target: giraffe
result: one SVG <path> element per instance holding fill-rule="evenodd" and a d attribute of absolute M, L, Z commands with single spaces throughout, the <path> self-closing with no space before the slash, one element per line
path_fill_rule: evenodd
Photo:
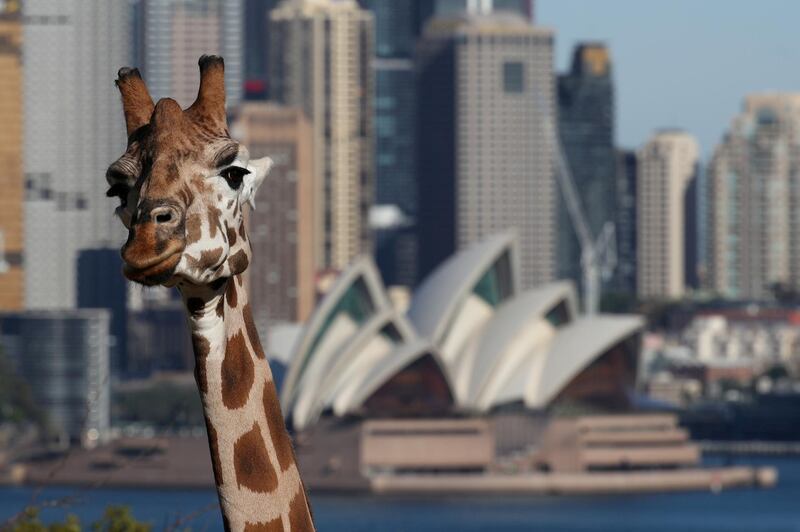
<path fill-rule="evenodd" d="M 174 99 L 165 98 L 154 103 L 140 74 L 136 68 L 120 68 L 116 84 L 121 94 L 128 137 L 126 152 L 107 169 L 106 178 L 110 186 L 107 195 L 121 201 L 115 212 L 129 232 L 121 251 L 124 275 L 130 280 L 148 286 L 177 287 L 185 304 L 196 359 L 195 376 L 203 405 L 215 481 L 226 531 L 314 531 L 309 504 L 280 408 L 271 372 L 258 336 L 247 297 L 244 274 L 252 257 L 244 219 L 245 204 L 251 203 L 272 162 L 268 159 L 250 160 L 246 148 L 230 138 L 225 115 L 224 63 L 221 57 L 204 55 L 199 61 L 201 80 L 196 101 L 184 111 Z"/>

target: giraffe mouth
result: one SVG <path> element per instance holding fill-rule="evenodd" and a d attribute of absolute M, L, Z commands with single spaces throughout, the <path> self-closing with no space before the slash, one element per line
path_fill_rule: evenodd
<path fill-rule="evenodd" d="M 153 286 L 165 283 L 172 277 L 182 257 L 183 246 L 175 243 L 163 253 L 156 257 L 151 258 L 145 261 L 138 261 L 135 263 L 125 261 L 123 271 L 125 277 L 132 281 L 148 286 Z"/>

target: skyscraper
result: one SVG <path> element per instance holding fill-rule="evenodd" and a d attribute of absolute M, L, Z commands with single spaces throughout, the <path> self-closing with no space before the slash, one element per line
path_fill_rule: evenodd
<path fill-rule="evenodd" d="M 617 246 L 617 264 L 612 283 L 612 290 L 621 294 L 636 295 L 636 256 L 637 234 L 636 230 L 637 216 L 637 159 L 635 151 L 621 150 L 617 152 L 617 181 L 616 190 L 617 194 L 616 205 L 615 230 Z"/>
<path fill-rule="evenodd" d="M 244 0 L 244 84 L 245 98 L 252 99 L 263 99 L 268 94 L 269 82 L 268 78 L 269 36 L 267 29 L 269 18 L 269 12 L 278 5 L 279 0 Z"/>
<path fill-rule="evenodd" d="M 24 185 L 21 153 L 23 138 L 22 121 L 22 67 L 21 56 L 22 22 L 18 2 L 7 2 L 0 5 L 0 78 L 0 172 L 0 190 L 4 191 L 0 197 L 0 310 L 16 310 L 22 308 L 24 300 L 23 245 L 24 236 L 23 225 Z"/>
<path fill-rule="evenodd" d="M 104 308 L 109 310 L 110 322 L 110 371 L 112 376 L 116 378 L 122 377 L 128 370 L 127 354 L 128 340 L 127 320 L 129 283 L 120 273 L 124 268 L 118 247 L 87 249 L 79 251 L 77 267 L 77 308 Z"/>
<path fill-rule="evenodd" d="M 127 0 L 28 0 L 23 3 L 24 163 L 26 193 L 25 214 L 25 303 L 28 308 L 75 307 L 77 250 L 111 242 L 116 245 L 124 241 L 124 227 L 111 219 L 113 209 L 105 195 L 106 187 L 104 175 L 109 164 L 123 152 L 126 138 L 119 97 L 113 82 L 118 67 L 131 63 L 130 4 Z"/>
<path fill-rule="evenodd" d="M 499 13 L 438 18 L 428 23 L 418 49 L 418 123 L 420 274 L 424 275 L 456 251 L 499 232 L 513 230 L 520 240 L 522 285 L 527 287 L 554 279 L 555 245 L 554 205 L 556 198 L 552 147 L 545 121 L 553 119 L 553 34 L 548 30 L 534 27 L 519 15 Z"/>
<path fill-rule="evenodd" d="M 80 309 L 68 311 L 26 311 L 18 313 L 0 314 L 0 336 L 7 340 L 6 347 L 16 352 L 10 353 L 13 360 L 17 360 L 20 373 L 29 383 L 37 405 L 45 411 L 51 431 L 70 442 L 93 446 L 106 440 L 110 436 L 109 311 L 105 309 Z"/>
<path fill-rule="evenodd" d="M 270 76 L 272 98 L 283 104 L 301 108 L 312 123 L 313 131 L 315 190 L 314 228 L 317 269 L 329 268 L 342 269 L 358 254 L 368 251 L 371 245 L 367 217 L 368 211 L 373 202 L 373 76 L 370 63 L 374 54 L 374 23 L 372 14 L 360 8 L 354 0 L 286 0 L 271 12 Z"/>
<path fill-rule="evenodd" d="M 693 137 L 686 132 L 675 130 L 664 130 L 654 134 L 638 153 L 637 186 L 637 291 L 640 298 L 661 298 L 665 299 L 681 297 L 686 289 L 686 267 L 687 247 L 694 244 L 693 239 L 686 239 L 687 193 L 695 189 L 692 185 L 696 178 L 699 150 L 697 143 Z M 687 205 L 690 210 L 695 206 L 691 200 Z"/>
<path fill-rule="evenodd" d="M 253 260 L 249 276 L 250 300 L 255 320 L 264 330 L 269 323 L 305 321 L 314 306 L 314 273 L 313 197 L 314 189 L 312 127 L 300 109 L 283 107 L 272 104 L 251 102 L 243 104 L 232 126 L 232 133 L 247 146 L 253 159 L 268 156 L 273 159 L 273 166 L 268 175 L 266 184 L 257 193 L 255 210 L 251 211 L 249 221 L 249 236 L 253 253 Z"/>
<path fill-rule="evenodd" d="M 436 19 L 430 23 L 420 45 L 418 86 L 419 90 L 420 238 L 421 272 L 422 276 L 456 250 L 500 231 L 511 229 L 517 231 L 521 244 L 522 282 L 526 286 L 553 279 L 555 245 L 553 211 L 555 192 L 552 159 L 543 122 L 553 116 L 552 69 L 552 35 L 549 31 L 533 27 L 520 17 L 504 14 Z"/>
<path fill-rule="evenodd" d="M 413 226 L 417 211 L 415 97 L 413 57 L 416 40 L 419 34 L 421 17 L 428 15 L 422 11 L 422 4 L 432 4 L 415 0 L 361 0 L 361 4 L 374 14 L 376 41 L 373 65 L 375 80 L 375 202 L 385 208 L 390 205 L 399 208 L 406 222 L 403 227 L 373 227 L 377 263 L 385 281 L 390 284 L 413 285 L 416 279 L 417 248 Z"/>
<path fill-rule="evenodd" d="M 614 100 L 610 58 L 606 46 L 601 43 L 585 43 L 576 47 L 573 56 L 571 70 L 558 78 L 559 131 L 562 144 L 589 229 L 595 238 L 600 235 L 605 224 L 614 223 L 617 210 L 616 175 L 616 164 L 614 142 Z M 563 198 L 559 194 L 558 253 L 558 276 L 581 283 L 581 248 Z"/>
<path fill-rule="evenodd" d="M 204 54 L 215 54 L 223 56 L 225 63 L 226 104 L 228 108 L 235 107 L 242 98 L 244 58 L 243 54 L 244 16 L 244 0 L 140 0 L 138 19 L 140 23 L 138 41 L 142 73 L 154 98 L 171 97 L 184 107 L 191 105 L 197 94 L 199 79 L 197 60 Z"/>
<path fill-rule="evenodd" d="M 707 170 L 708 200 L 708 239 L 707 246 L 708 287 L 716 293 L 733 298 L 763 298 L 769 294 L 771 286 L 776 284 L 794 290 L 800 290 L 800 171 L 800 93 L 766 93 L 747 96 L 741 113 L 733 120 L 729 130 L 715 151 Z"/>
<path fill-rule="evenodd" d="M 363 0 L 362 4 L 374 14 L 376 39 L 374 67 L 375 75 L 375 197 L 377 204 L 397 204 L 405 214 L 413 217 L 416 213 L 415 162 L 415 125 L 414 121 L 415 101 L 413 57 L 416 34 L 415 13 L 415 0 Z"/>

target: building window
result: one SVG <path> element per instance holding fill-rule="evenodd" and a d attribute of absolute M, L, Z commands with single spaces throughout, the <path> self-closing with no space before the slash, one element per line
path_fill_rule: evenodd
<path fill-rule="evenodd" d="M 505 93 L 522 93 L 524 90 L 524 72 L 523 63 L 519 62 L 505 62 L 503 65 L 503 85 Z"/>

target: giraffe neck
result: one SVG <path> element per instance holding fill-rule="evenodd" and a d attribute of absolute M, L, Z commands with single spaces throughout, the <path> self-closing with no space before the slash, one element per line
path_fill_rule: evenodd
<path fill-rule="evenodd" d="M 286 430 L 271 372 L 255 328 L 242 276 L 236 276 L 216 286 L 180 288 L 187 309 L 196 359 L 195 374 L 204 409 L 215 481 L 226 529 L 236 531 L 277 531 L 290 532 L 314 530 L 305 492 L 296 463 L 291 441 Z"/>

